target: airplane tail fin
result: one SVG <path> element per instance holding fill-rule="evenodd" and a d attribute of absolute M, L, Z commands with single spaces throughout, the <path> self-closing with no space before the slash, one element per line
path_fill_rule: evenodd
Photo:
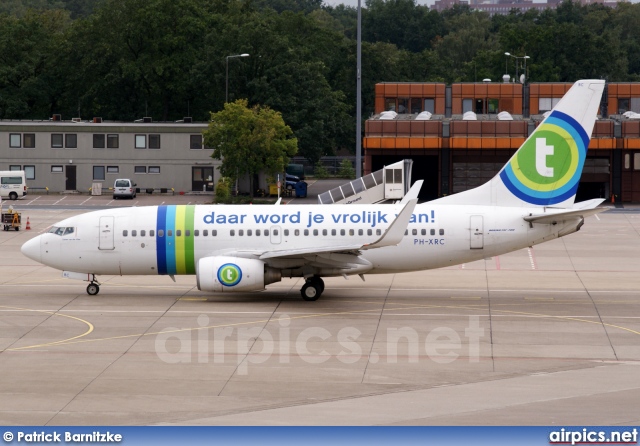
<path fill-rule="evenodd" d="M 573 205 L 592 132 L 598 112 L 605 81 L 601 80 L 581 80 L 576 82 L 502 169 L 492 180 L 476 188 L 433 201 L 439 204 L 466 204 L 508 206 L 553 206 L 569 208 Z"/>

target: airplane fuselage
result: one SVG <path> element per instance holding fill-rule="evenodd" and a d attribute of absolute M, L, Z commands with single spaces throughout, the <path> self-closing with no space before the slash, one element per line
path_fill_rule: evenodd
<path fill-rule="evenodd" d="M 147 207 L 103 210 L 72 217 L 57 224 L 56 228 L 74 228 L 70 230 L 47 233 L 40 237 L 40 262 L 58 269 L 83 273 L 114 275 L 159 275 L 196 274 L 196 266 L 203 257 L 229 254 L 233 256 L 323 245 L 367 244 L 379 239 L 401 208 L 393 205 L 329 206 L 241 206 L 199 205 Z M 335 270 L 329 265 L 317 271 L 324 276 L 359 273 L 371 274 L 421 270 L 451 266 L 513 251 L 554 238 L 576 227 L 578 218 L 556 225 L 531 225 L 522 218 L 540 209 L 485 206 L 439 206 L 426 203 L 416 206 L 402 241 L 398 245 L 363 251 L 359 255 L 369 263 L 351 271 Z M 296 271 L 304 262 L 294 256 L 267 260 L 269 266 L 283 270 L 283 276 L 303 275 Z"/>

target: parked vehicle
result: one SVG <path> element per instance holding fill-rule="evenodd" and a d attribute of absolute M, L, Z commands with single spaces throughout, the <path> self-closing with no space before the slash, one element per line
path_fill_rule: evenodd
<path fill-rule="evenodd" d="M 0 197 L 4 198 L 8 198 L 12 200 L 23 199 L 27 194 L 27 188 L 25 178 L 25 172 L 21 170 L 19 171 L 0 171 Z"/>
<path fill-rule="evenodd" d="M 114 184 L 113 195 L 113 199 L 124 198 L 130 198 L 132 199 L 136 197 L 136 188 L 137 184 L 132 182 L 132 180 L 128 179 L 116 179 Z"/>
<path fill-rule="evenodd" d="M 286 174 L 285 177 L 285 185 L 286 189 L 290 189 L 290 190 L 294 189 L 296 184 L 300 181 L 300 179 L 297 175 Z"/>

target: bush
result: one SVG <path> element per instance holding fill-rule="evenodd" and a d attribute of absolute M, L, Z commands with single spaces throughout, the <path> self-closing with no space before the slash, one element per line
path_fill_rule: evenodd
<path fill-rule="evenodd" d="M 355 175 L 355 170 L 352 165 L 350 161 L 346 159 L 345 159 L 341 162 L 339 171 L 338 176 L 343 178 L 354 179 Z"/>
<path fill-rule="evenodd" d="M 215 203 L 225 203 L 229 202 L 230 196 L 229 183 L 223 178 L 218 181 L 215 190 Z"/>
<path fill-rule="evenodd" d="M 319 162 L 319 163 L 314 166 L 314 176 L 319 179 L 321 179 L 328 178 L 330 175 L 328 170 L 324 165 Z"/>

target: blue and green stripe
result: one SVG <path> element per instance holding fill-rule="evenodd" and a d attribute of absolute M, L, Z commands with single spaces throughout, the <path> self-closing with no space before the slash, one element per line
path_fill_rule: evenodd
<path fill-rule="evenodd" d="M 195 274 L 195 258 L 194 225 L 195 205 L 173 205 L 171 206 L 159 206 L 157 211 L 156 234 L 156 253 L 158 274 L 164 275 L 185 274 Z"/>

